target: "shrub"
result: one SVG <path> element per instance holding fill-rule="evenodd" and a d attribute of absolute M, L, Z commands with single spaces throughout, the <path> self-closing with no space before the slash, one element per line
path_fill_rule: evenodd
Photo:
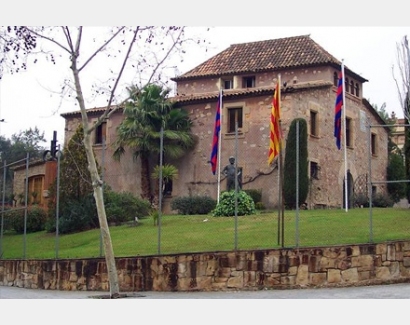
<path fill-rule="evenodd" d="M 391 207 L 393 206 L 395 202 L 394 201 L 389 195 L 380 193 L 376 193 L 373 195 L 372 204 L 375 207 L 383 207 L 383 208 L 387 207 Z"/>
<path fill-rule="evenodd" d="M 71 201 L 64 205 L 64 208 L 61 212 L 59 220 L 59 232 L 63 234 L 71 233 L 76 232 L 97 228 L 99 224 L 98 218 L 97 211 L 94 198 L 92 194 L 85 196 L 82 200 Z"/>
<path fill-rule="evenodd" d="M 128 192 L 121 192 L 107 191 L 104 196 L 105 205 L 107 218 L 108 222 L 112 222 L 116 224 L 119 224 L 123 222 L 132 221 L 137 217 L 139 218 L 148 216 L 150 211 L 150 204 L 147 200 L 143 200 L 136 197 L 132 194 Z"/>
<path fill-rule="evenodd" d="M 258 202 L 256 203 L 255 204 L 255 209 L 260 210 L 265 210 L 266 208 L 262 202 Z"/>
<path fill-rule="evenodd" d="M 29 233 L 41 231 L 45 229 L 45 225 L 47 216 L 45 210 L 37 206 L 30 206 L 27 211 L 26 228 L 26 232 Z M 20 234 L 24 232 L 24 217 L 25 213 L 23 208 L 18 210 L 8 212 L 8 216 L 9 216 L 12 229 Z"/>
<path fill-rule="evenodd" d="M 219 204 L 216 207 L 212 212 L 212 215 L 217 217 L 220 216 L 235 216 L 235 200 L 236 194 L 234 190 L 227 192 L 222 192 L 220 198 Z M 255 208 L 255 204 L 253 200 L 250 195 L 243 191 L 239 191 L 237 197 L 237 216 L 250 215 L 256 212 Z"/>
<path fill-rule="evenodd" d="M 180 197 L 176 198 L 171 201 L 171 206 L 172 210 L 176 210 L 179 214 L 188 215 L 193 215 L 197 214 L 201 215 L 210 213 L 216 206 L 216 201 L 208 196 L 190 196 L 186 197 Z"/>
<path fill-rule="evenodd" d="M 262 201 L 262 189 L 245 189 L 247 190 L 242 190 L 246 193 L 252 198 L 255 204 Z"/>
<path fill-rule="evenodd" d="M 369 207 L 369 202 L 368 195 L 367 195 L 363 193 L 359 193 L 354 196 L 354 206 L 357 207 Z"/>

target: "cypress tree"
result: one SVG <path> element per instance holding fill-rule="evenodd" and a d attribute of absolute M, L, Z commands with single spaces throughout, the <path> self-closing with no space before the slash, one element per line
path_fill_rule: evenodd
<path fill-rule="evenodd" d="M 305 202 L 308 194 L 309 183 L 308 172 L 308 162 L 307 139 L 307 123 L 305 119 L 301 118 L 297 118 L 292 121 L 289 131 L 286 144 L 286 148 L 283 172 L 286 177 L 284 177 L 283 191 L 284 199 L 286 207 L 292 209 L 296 208 L 297 191 L 296 190 L 296 172 L 297 158 L 296 154 L 297 146 L 297 122 L 299 122 L 299 199 L 298 203 L 300 205 Z"/>

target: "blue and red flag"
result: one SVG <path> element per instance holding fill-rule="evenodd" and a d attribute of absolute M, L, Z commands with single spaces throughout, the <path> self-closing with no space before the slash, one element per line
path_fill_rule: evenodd
<path fill-rule="evenodd" d="M 334 131 L 334 135 L 336 138 L 336 144 L 339 150 L 341 149 L 341 124 L 342 118 L 343 96 L 343 74 L 341 70 L 339 73 L 339 77 L 337 89 L 337 93 L 335 107 Z"/>
<path fill-rule="evenodd" d="M 216 111 L 216 115 L 215 122 L 213 138 L 212 147 L 211 158 L 210 160 L 211 164 L 212 172 L 215 176 L 216 171 L 218 158 L 219 142 L 219 135 L 221 127 L 221 111 L 222 95 L 222 91 L 221 91 L 218 99 Z"/>

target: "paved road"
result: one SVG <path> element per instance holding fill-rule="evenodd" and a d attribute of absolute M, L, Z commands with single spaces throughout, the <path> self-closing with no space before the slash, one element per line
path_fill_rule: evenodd
<path fill-rule="evenodd" d="M 366 286 L 358 287 L 332 288 L 304 289 L 271 290 L 257 291 L 217 292 L 145 292 L 123 293 L 129 299 L 410 299 L 410 283 L 405 283 L 401 284 L 397 284 Z M 103 292 L 87 291 L 67 291 L 27 289 L 21 288 L 0 286 L 0 299 L 93 299 L 107 297 L 107 293 Z"/>

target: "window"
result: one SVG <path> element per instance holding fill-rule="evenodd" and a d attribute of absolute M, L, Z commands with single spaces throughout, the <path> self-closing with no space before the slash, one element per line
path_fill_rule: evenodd
<path fill-rule="evenodd" d="M 255 87 L 255 77 L 253 76 L 249 76 L 251 77 L 244 77 L 243 80 L 243 88 L 251 88 Z"/>
<path fill-rule="evenodd" d="M 355 88 L 355 94 L 358 98 L 359 96 L 359 87 L 358 83 L 356 83 Z"/>
<path fill-rule="evenodd" d="M 352 147 L 353 143 L 352 142 L 352 123 L 350 118 L 346 118 L 345 122 L 346 124 L 346 146 L 348 147 Z"/>
<path fill-rule="evenodd" d="M 310 175 L 311 179 L 319 179 L 319 173 L 320 167 L 319 167 L 317 162 L 310 161 Z"/>
<path fill-rule="evenodd" d="M 376 134 L 372 133 L 371 136 L 371 151 L 372 155 L 377 155 L 377 138 Z"/>
<path fill-rule="evenodd" d="M 353 94 L 354 94 L 354 83 L 352 80 L 350 83 L 350 93 Z"/>
<path fill-rule="evenodd" d="M 223 89 L 233 89 L 233 80 L 231 79 L 225 79 L 227 80 L 223 80 Z"/>
<path fill-rule="evenodd" d="M 311 109 L 310 114 L 310 135 L 314 136 L 318 136 L 318 124 L 317 117 L 318 113 L 316 111 L 312 111 Z"/>
<path fill-rule="evenodd" d="M 103 140 L 104 142 L 106 139 L 106 122 L 102 122 L 96 129 L 95 140 L 95 144 L 103 144 Z"/>
<path fill-rule="evenodd" d="M 228 112 L 227 128 L 227 132 L 230 133 L 235 133 L 235 126 L 237 121 L 238 127 L 238 133 L 243 126 L 243 111 L 242 107 L 237 107 L 235 108 L 228 108 L 227 112 Z"/>
<path fill-rule="evenodd" d="M 333 80 L 334 86 L 336 86 L 337 88 L 338 84 L 338 73 L 336 72 L 334 72 Z"/>
<path fill-rule="evenodd" d="M 344 88 L 345 86 L 345 92 L 348 92 L 349 88 L 349 79 L 347 78 L 345 78 L 345 83 Z"/>

